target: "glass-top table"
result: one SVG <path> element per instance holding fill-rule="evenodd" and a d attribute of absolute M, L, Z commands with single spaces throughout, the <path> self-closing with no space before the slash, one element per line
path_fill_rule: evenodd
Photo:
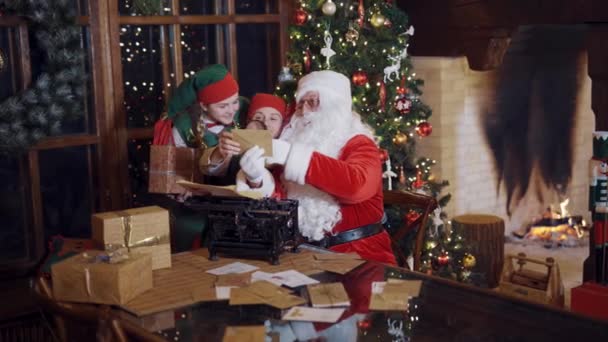
<path fill-rule="evenodd" d="M 140 318 L 140 322 L 169 341 L 221 341 L 227 326 L 265 325 L 268 332 L 267 341 L 292 341 L 297 340 L 330 341 L 582 341 L 608 341 L 608 322 L 595 321 L 567 311 L 506 296 L 495 291 L 475 287 L 399 268 L 368 261 L 344 275 L 324 272 L 310 276 L 322 282 L 342 282 L 351 302 L 337 324 L 281 321 L 282 314 L 286 311 L 263 305 L 229 306 L 228 301 L 206 302 Z M 409 311 L 370 311 L 371 282 L 384 281 L 388 278 L 423 280 L 420 295 L 410 299 Z M 303 286 L 294 290 L 296 294 L 308 300 L 307 289 Z"/>

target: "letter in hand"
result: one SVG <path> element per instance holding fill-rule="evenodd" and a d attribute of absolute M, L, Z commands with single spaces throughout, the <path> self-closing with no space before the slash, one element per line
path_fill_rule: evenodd
<path fill-rule="evenodd" d="M 263 153 L 264 155 L 264 150 L 256 145 L 243 154 L 240 161 L 241 170 L 243 171 L 246 177 L 249 182 L 254 184 L 258 184 L 262 181 L 263 175 L 265 171 Z"/>
<path fill-rule="evenodd" d="M 285 141 L 277 139 L 272 139 L 273 156 L 266 158 L 266 165 L 285 165 L 288 156 L 291 149 L 291 144 Z"/>

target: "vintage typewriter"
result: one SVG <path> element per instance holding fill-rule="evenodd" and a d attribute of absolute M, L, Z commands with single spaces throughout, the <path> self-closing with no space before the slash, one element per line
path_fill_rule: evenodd
<path fill-rule="evenodd" d="M 286 250 L 297 252 L 297 246 L 303 240 L 298 229 L 298 202 L 294 200 L 261 199 L 257 200 L 239 197 L 197 196 L 189 198 L 185 203 L 186 206 L 208 217 L 208 233 L 207 237 L 210 260 L 217 260 L 217 252 L 233 255 L 239 255 L 269 257 L 272 264 L 278 264 L 280 254 Z"/>

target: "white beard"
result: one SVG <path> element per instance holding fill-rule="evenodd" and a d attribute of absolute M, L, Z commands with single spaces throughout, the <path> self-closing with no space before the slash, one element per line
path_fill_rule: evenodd
<path fill-rule="evenodd" d="M 316 151 L 333 158 L 338 158 L 342 149 L 349 140 L 356 135 L 364 134 L 373 140 L 373 135 L 371 129 L 362 123 L 358 114 L 350 112 L 350 110 L 340 110 L 339 106 L 327 104 L 323 106 L 330 109 L 315 112 L 307 113 L 300 117 L 293 117 L 289 124 L 285 127 L 280 139 L 293 143 L 303 144 L 311 147 Z M 310 185 L 301 185 L 294 182 L 283 180 L 288 198 L 298 200 L 299 229 L 303 236 L 316 241 L 321 240 L 342 218 L 339 204 L 334 197 Z"/>

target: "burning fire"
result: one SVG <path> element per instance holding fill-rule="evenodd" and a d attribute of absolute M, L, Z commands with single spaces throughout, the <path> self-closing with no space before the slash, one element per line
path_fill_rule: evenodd
<path fill-rule="evenodd" d="M 585 221 L 581 220 L 579 222 L 571 217 L 567 209 L 569 198 L 560 203 L 560 212 L 557 213 L 550 209 L 544 214 L 542 219 L 536 222 L 530 227 L 529 231 L 526 235 L 526 237 L 534 240 L 541 240 L 545 242 L 554 242 L 563 245 L 576 245 L 578 239 L 582 239 L 585 233 L 583 229 L 586 225 Z"/>

